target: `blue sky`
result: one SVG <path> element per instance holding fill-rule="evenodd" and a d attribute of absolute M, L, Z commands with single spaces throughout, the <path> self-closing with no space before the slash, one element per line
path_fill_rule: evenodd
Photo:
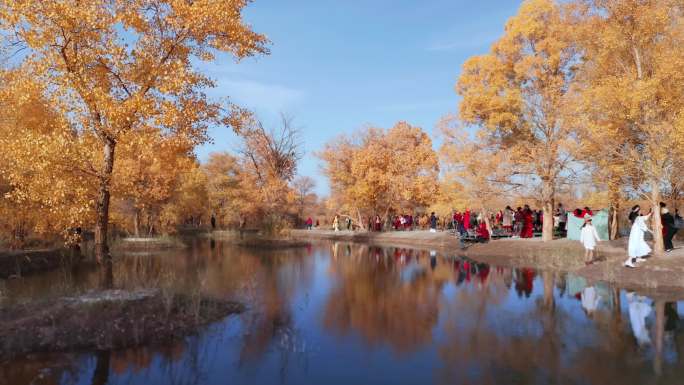
<path fill-rule="evenodd" d="M 388 127 L 403 119 L 432 133 L 436 122 L 445 114 L 457 111 L 458 99 L 453 89 L 462 65 L 468 57 L 487 52 L 491 43 L 501 36 L 506 20 L 517 12 L 521 0 L 444 0 L 427 1 L 377 0 L 323 0 L 315 1 L 293 0 L 256 0 L 244 11 L 244 19 L 258 32 L 266 34 L 271 41 L 270 55 L 246 59 L 239 63 L 222 56 L 217 62 L 200 64 L 200 69 L 217 81 L 217 87 L 208 93 L 213 97 L 228 97 L 237 104 L 254 110 L 267 125 L 277 124 L 279 112 L 293 116 L 295 125 L 301 128 L 305 156 L 300 165 L 299 174 L 313 177 L 318 182 L 317 193 L 327 195 L 328 187 L 314 152 L 322 148 L 325 143 L 344 133 L 352 133 L 365 125 Z M 206 160 L 209 153 L 236 149 L 236 139 L 230 130 L 216 128 L 209 131 L 215 143 L 202 146 L 197 150 L 200 160 Z"/>

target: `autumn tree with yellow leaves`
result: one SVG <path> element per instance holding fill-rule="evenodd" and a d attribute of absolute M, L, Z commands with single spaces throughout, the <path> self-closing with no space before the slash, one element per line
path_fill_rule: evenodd
<path fill-rule="evenodd" d="M 676 178 L 680 165 L 677 159 L 684 149 L 684 71 L 684 8 L 680 1 L 670 0 L 648 1 L 626 0 L 578 0 L 570 4 L 575 16 L 573 27 L 578 46 L 582 49 L 581 67 L 574 90 L 576 94 L 574 115 L 587 140 L 597 143 L 600 148 L 594 155 L 598 162 L 615 161 L 624 166 L 619 175 L 624 184 L 632 186 L 649 201 L 654 210 L 653 221 L 655 253 L 664 251 L 659 206 L 663 189 Z"/>
<path fill-rule="evenodd" d="M 575 46 L 564 31 L 566 27 L 562 10 L 553 0 L 528 0 L 523 3 L 517 15 L 510 19 L 506 25 L 504 36 L 492 45 L 490 53 L 473 57 L 466 61 L 456 87 L 457 92 L 462 98 L 460 105 L 460 117 L 465 123 L 479 128 L 479 136 L 494 155 L 497 151 L 504 152 L 514 167 L 511 175 L 532 185 L 539 186 L 539 199 L 542 204 L 544 218 L 552 218 L 556 194 L 566 181 L 572 160 L 572 149 L 574 145 L 573 127 L 564 121 L 563 114 L 567 93 L 574 76 L 577 53 Z M 553 239 L 553 220 L 544 220 L 542 239 L 548 241 Z"/>
<path fill-rule="evenodd" d="M 511 170 L 508 153 L 504 151 L 498 151 L 489 146 L 487 142 L 472 136 L 465 128 L 454 122 L 452 118 L 447 117 L 439 124 L 443 141 L 440 151 L 441 164 L 447 181 L 458 183 L 459 188 L 457 194 L 467 203 L 467 207 L 476 208 L 483 216 L 487 227 L 490 233 L 493 229 L 489 219 L 492 206 L 501 203 L 500 199 L 507 196 L 518 187 L 510 178 Z"/>
<path fill-rule="evenodd" d="M 122 135 L 119 147 L 119 152 L 113 174 L 112 183 L 114 222 L 125 224 L 132 220 L 133 233 L 139 237 L 143 226 L 147 235 L 153 234 L 163 228 L 170 230 L 161 220 L 162 211 L 177 198 L 177 193 L 182 187 L 184 174 L 199 166 L 192 153 L 194 145 L 183 137 L 163 135 L 157 129 L 141 128 L 140 130 Z M 186 217 L 192 217 L 192 213 L 188 212 Z M 127 138 L 126 135 L 134 135 L 134 138 Z"/>
<path fill-rule="evenodd" d="M 0 124 L 0 228 L 8 235 L 11 247 L 22 247 L 27 236 L 32 233 L 45 239 L 63 238 L 69 242 L 74 241 L 72 229 L 92 224 L 95 217 L 88 208 L 97 188 L 83 162 L 89 155 L 87 148 L 94 140 L 88 136 L 80 137 L 73 132 L 65 120 L 44 97 L 45 85 L 27 78 L 19 70 L 0 71 L 0 105 L 4 106 Z M 65 174 L 65 168 L 72 171 Z"/>
<path fill-rule="evenodd" d="M 243 205 L 246 197 L 243 193 L 243 185 L 242 168 L 237 157 L 228 153 L 211 153 L 208 160 L 202 167 L 207 179 L 206 189 L 207 187 L 209 209 L 216 219 L 219 227 L 225 227 L 230 226 L 237 227 L 240 221 L 239 214 L 242 210 Z"/>
<path fill-rule="evenodd" d="M 206 140 L 206 126 L 211 123 L 230 123 L 221 106 L 208 100 L 202 89 L 213 86 L 212 81 L 192 67 L 193 59 L 214 60 L 216 52 L 226 52 L 237 58 L 265 52 L 266 38 L 254 32 L 242 22 L 241 13 L 248 0 L 216 1 L 151 0 L 96 0 L 84 2 L 29 0 L 11 0 L 0 3 L 0 25 L 4 36 L 15 47 L 26 48 L 28 53 L 17 66 L 32 79 L 51 85 L 44 89 L 44 97 L 68 123 L 72 132 L 95 139 L 89 145 L 97 156 L 83 166 L 93 170 L 98 192 L 94 197 L 96 258 L 100 260 L 108 256 L 107 236 L 111 190 L 117 148 L 125 140 L 133 140 L 139 130 L 153 128 L 165 134 L 179 135 L 196 144 Z"/>
<path fill-rule="evenodd" d="M 340 205 L 339 210 L 346 210 L 350 216 L 356 216 L 361 226 L 365 225 L 362 214 L 366 216 L 377 215 L 384 217 L 391 213 L 398 213 L 428 206 L 434 202 L 438 188 L 439 167 L 437 155 L 433 149 L 430 137 L 421 129 L 404 122 L 400 122 L 387 130 L 379 128 L 366 128 L 353 138 L 342 136 L 327 144 L 319 154 L 324 163 L 323 170 L 329 179 L 335 200 Z"/>

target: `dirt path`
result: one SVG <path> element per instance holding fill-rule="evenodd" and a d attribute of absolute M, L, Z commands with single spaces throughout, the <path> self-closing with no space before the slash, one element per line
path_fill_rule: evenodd
<path fill-rule="evenodd" d="M 460 241 L 453 235 L 446 232 L 441 232 L 431 233 L 428 231 L 418 231 L 378 232 L 364 232 L 342 231 L 336 232 L 328 230 L 292 230 L 291 237 L 299 239 L 321 239 L 363 243 L 381 246 L 399 246 L 423 249 L 432 249 L 439 250 L 443 252 L 454 252 L 461 249 Z"/>

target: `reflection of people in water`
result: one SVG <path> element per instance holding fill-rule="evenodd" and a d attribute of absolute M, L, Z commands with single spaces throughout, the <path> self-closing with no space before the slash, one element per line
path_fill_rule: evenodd
<path fill-rule="evenodd" d="M 665 332 L 672 332 L 676 330 L 678 326 L 679 322 L 679 316 L 677 310 L 677 302 L 666 302 L 664 310 L 665 316 Z"/>
<path fill-rule="evenodd" d="M 523 293 L 525 294 L 525 297 L 529 298 L 533 289 L 533 282 L 535 275 L 534 270 L 527 268 L 523 268 L 517 275 L 516 279 L 515 288 L 517 293 L 519 297 L 522 297 Z"/>
<path fill-rule="evenodd" d="M 594 312 L 596 311 L 600 302 L 600 297 L 598 294 L 596 289 L 592 286 L 583 288 L 581 295 L 581 304 L 586 314 L 589 318 L 593 317 Z"/>
<path fill-rule="evenodd" d="M 646 319 L 651 312 L 651 305 L 647 303 L 645 297 L 637 295 L 632 292 L 625 294 L 628 302 L 628 309 L 632 330 L 637 342 L 640 346 L 649 345 L 651 341 L 646 325 Z"/>
<path fill-rule="evenodd" d="M 435 270 L 437 264 L 436 253 L 435 251 L 430 251 L 430 266 L 433 271 Z"/>

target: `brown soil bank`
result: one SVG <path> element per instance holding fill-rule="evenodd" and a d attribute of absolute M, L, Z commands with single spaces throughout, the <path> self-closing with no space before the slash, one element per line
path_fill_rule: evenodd
<path fill-rule="evenodd" d="M 77 262 L 82 259 L 82 254 L 76 250 L 53 249 L 49 250 L 42 250 L 22 251 L 0 252 L 0 279 L 4 279 L 12 277 L 20 277 L 34 272 L 52 270 L 64 265 Z"/>
<path fill-rule="evenodd" d="M 167 342 L 196 332 L 198 327 L 221 319 L 230 314 L 242 312 L 242 306 L 232 302 L 168 295 L 156 290 L 122 291 L 118 289 L 88 293 L 79 297 L 65 298 L 48 302 L 37 302 L 0 309 L 0 359 L 29 353 L 89 349 L 103 350 Z"/>
<path fill-rule="evenodd" d="M 292 230 L 290 234 L 294 239 L 308 239 L 331 240 L 354 242 L 363 243 L 381 246 L 399 246 L 415 248 L 428 248 L 438 250 L 445 252 L 452 252 L 461 249 L 461 244 L 458 238 L 447 232 L 441 232 L 431 233 L 428 231 L 408 231 L 386 232 L 364 232 L 342 231 L 337 232 L 326 230 Z"/>
<path fill-rule="evenodd" d="M 584 267 L 584 249 L 580 242 L 564 239 L 559 239 L 549 242 L 542 242 L 540 238 L 530 239 L 503 239 L 491 241 L 485 244 L 476 244 L 468 247 L 464 253 L 468 257 L 503 266 L 547 268 L 557 270 L 574 271 Z M 622 247 L 622 240 L 612 242 L 600 242 L 597 248 L 597 255 L 600 260 L 604 260 L 608 258 L 615 258 L 625 255 L 626 246 Z"/>
<path fill-rule="evenodd" d="M 310 245 L 310 243 L 305 241 L 294 239 L 283 239 L 261 238 L 250 238 L 245 240 L 235 241 L 235 245 L 242 247 L 250 248 L 269 249 L 278 249 L 299 248 L 306 247 Z"/>
<path fill-rule="evenodd" d="M 157 251 L 170 249 L 183 248 L 187 247 L 183 242 L 176 238 L 168 237 L 151 237 L 147 238 L 122 238 L 113 243 L 110 251 L 115 254 L 117 253 L 147 251 Z"/>

